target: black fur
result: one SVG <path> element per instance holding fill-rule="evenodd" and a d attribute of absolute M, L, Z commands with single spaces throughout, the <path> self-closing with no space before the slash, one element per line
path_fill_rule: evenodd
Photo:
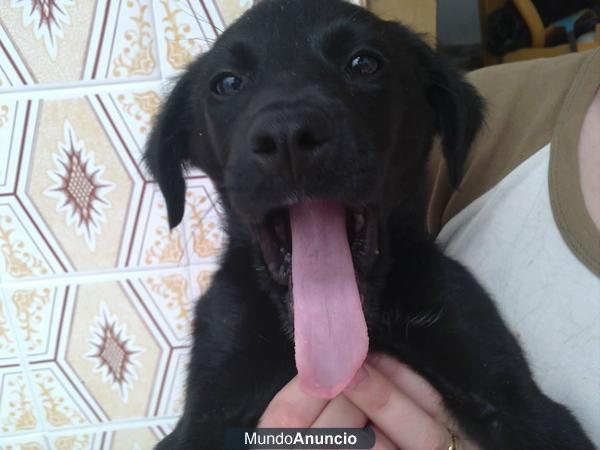
<path fill-rule="evenodd" d="M 384 351 L 411 365 L 432 383 L 464 430 L 486 450 L 524 449 L 593 449 L 579 425 L 565 408 L 546 397 L 535 384 L 519 346 L 502 321 L 487 294 L 464 268 L 441 253 L 425 230 L 424 170 L 433 138 L 440 135 L 452 182 L 458 187 L 466 154 L 483 120 L 482 101 L 474 89 L 414 33 L 396 23 L 382 21 L 366 11 L 339 0 L 264 0 L 229 28 L 209 51 L 192 64 L 176 85 L 157 120 L 147 148 L 146 162 L 166 198 L 170 225 L 177 226 L 183 215 L 185 183 L 182 172 L 187 164 L 202 168 L 215 183 L 226 213 L 228 245 L 211 287 L 196 305 L 194 339 L 184 414 L 174 431 L 156 447 L 161 450 L 223 449 L 223 430 L 230 426 L 254 426 L 273 395 L 294 376 L 293 329 L 287 286 L 276 282 L 265 268 L 254 230 L 269 210 L 289 203 L 289 198 L 328 197 L 350 204 L 376 203 L 380 222 L 380 255 L 358 267 L 372 351 Z M 311 134 L 326 133 L 327 139 L 309 139 L 312 153 L 287 155 L 256 147 L 266 133 L 304 126 Z M 353 77 L 345 70 L 348 62 L 362 50 L 382 61 L 379 71 L 371 76 Z M 240 92 L 223 98 L 213 92 L 219 72 L 239 73 L 245 82 Z M 424 315 L 438 318 L 433 321 L 419 321 Z"/>

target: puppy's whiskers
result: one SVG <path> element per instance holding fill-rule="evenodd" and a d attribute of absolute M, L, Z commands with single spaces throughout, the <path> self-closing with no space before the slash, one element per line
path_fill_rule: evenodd
<path fill-rule="evenodd" d="M 224 30 L 218 27 L 211 21 L 204 18 L 200 16 L 191 8 L 187 8 L 183 6 L 183 2 L 180 1 L 176 2 L 180 5 L 181 9 L 182 12 L 194 18 L 197 22 L 206 24 L 208 25 L 220 33 L 223 33 Z"/>

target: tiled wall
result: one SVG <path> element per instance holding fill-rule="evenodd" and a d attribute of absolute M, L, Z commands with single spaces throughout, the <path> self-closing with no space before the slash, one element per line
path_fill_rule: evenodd
<path fill-rule="evenodd" d="M 200 172 L 189 174 L 186 215 L 183 225 L 169 233 L 164 202 L 154 183 L 139 164 L 150 123 L 171 80 L 195 54 L 203 51 L 227 24 L 253 3 L 247 0 L 0 0 L 0 450 L 81 450 L 86 449 L 147 450 L 174 425 L 182 406 L 182 391 L 189 339 L 191 305 L 210 281 L 223 240 L 213 189 Z"/>

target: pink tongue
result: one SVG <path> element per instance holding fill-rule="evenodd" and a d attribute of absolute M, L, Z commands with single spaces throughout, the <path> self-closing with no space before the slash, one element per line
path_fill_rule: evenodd
<path fill-rule="evenodd" d="M 351 253 L 347 237 L 345 212 L 343 206 L 334 202 L 320 201 L 295 205 L 290 208 L 290 218 L 292 237 L 292 271 L 296 364 L 301 385 L 306 392 L 316 397 L 333 398 L 346 387 L 366 358 L 368 350 L 368 333 L 356 282 Z"/>

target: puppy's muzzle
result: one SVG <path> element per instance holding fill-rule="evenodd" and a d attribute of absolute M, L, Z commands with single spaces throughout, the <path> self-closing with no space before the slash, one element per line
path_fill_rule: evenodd
<path fill-rule="evenodd" d="M 249 139 L 251 155 L 269 172 L 286 173 L 290 174 L 295 181 L 299 181 L 303 174 L 325 163 L 330 159 L 335 148 L 335 129 L 333 121 L 329 114 L 314 106 L 301 104 L 287 105 L 279 103 L 274 103 L 261 110 L 249 129 Z"/>

